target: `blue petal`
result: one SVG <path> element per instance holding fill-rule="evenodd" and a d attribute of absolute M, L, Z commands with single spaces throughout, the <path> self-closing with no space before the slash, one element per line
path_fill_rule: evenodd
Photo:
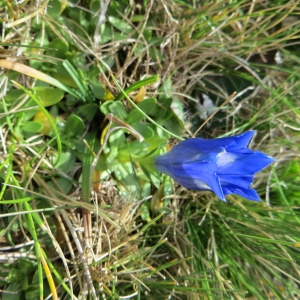
<path fill-rule="evenodd" d="M 222 175 L 219 174 L 217 175 L 219 178 L 222 186 L 228 184 L 230 184 L 241 187 L 242 188 L 249 188 L 253 180 L 253 175 L 230 175 L 226 174 Z"/>
<path fill-rule="evenodd" d="M 204 181 L 210 186 L 212 190 L 216 195 L 218 198 L 225 202 L 226 202 L 225 196 L 224 195 L 223 190 L 221 186 L 219 178 L 216 176 L 208 176 L 210 177 L 206 177 Z"/>
<path fill-rule="evenodd" d="M 217 149 L 217 151 L 213 151 L 206 153 L 199 153 L 199 151 L 187 148 L 183 150 L 177 146 L 175 146 L 172 150 L 165 154 L 157 156 L 155 159 L 155 163 L 158 169 L 160 170 L 160 166 L 166 166 L 177 165 L 197 163 L 207 162 L 211 162 L 215 163 L 218 159 L 218 155 L 222 154 L 225 151 L 222 149 Z"/>
<path fill-rule="evenodd" d="M 230 194 L 236 194 L 253 201 L 260 201 L 260 199 L 255 189 L 250 188 L 244 189 L 246 188 L 237 187 L 233 185 L 228 185 L 230 186 L 226 186 L 222 187 L 225 195 Z"/>
<path fill-rule="evenodd" d="M 225 148 L 229 146 L 231 144 L 235 144 L 235 140 L 234 137 L 229 137 L 225 138 L 211 139 L 193 138 L 189 139 L 183 141 L 174 147 L 172 150 L 176 148 L 177 148 L 177 151 L 181 150 L 183 154 L 187 149 L 195 151 L 199 153 L 200 152 L 209 152 L 216 149 L 221 148 Z"/>
<path fill-rule="evenodd" d="M 212 154 L 210 153 L 215 153 L 216 155 L 223 152 L 231 150 L 231 151 L 238 150 L 238 153 L 252 153 L 252 151 L 246 148 L 248 144 L 254 133 L 254 131 L 250 131 L 236 136 L 230 137 L 206 140 L 207 139 L 196 138 L 188 139 L 183 141 L 177 145 L 169 152 L 165 154 L 167 157 L 165 163 L 172 164 L 179 164 L 184 161 L 203 160 L 209 160 Z M 204 153 L 209 153 L 210 157 L 206 158 Z"/>
<path fill-rule="evenodd" d="M 217 169 L 217 168 L 216 164 L 214 164 L 207 162 L 199 162 L 197 163 L 191 163 L 179 165 L 158 165 L 156 162 L 157 169 L 162 172 L 174 178 L 175 176 L 178 178 L 190 178 L 191 180 L 195 179 L 205 181 L 204 178 L 211 175 L 216 176 L 215 173 Z"/>
<path fill-rule="evenodd" d="M 213 159 L 209 162 L 205 161 L 188 163 L 182 162 L 182 164 L 165 164 L 168 159 L 169 152 L 168 154 L 157 157 L 155 161 L 156 166 L 158 170 L 168 175 L 181 185 L 188 189 L 197 190 L 212 190 L 221 200 L 225 201 L 225 199 L 219 179 L 215 173 L 217 169 L 217 165 L 213 163 Z"/>
<path fill-rule="evenodd" d="M 203 177 L 212 175 L 216 176 L 215 174 L 217 170 L 217 165 L 212 161 L 210 162 L 204 161 L 202 162 L 184 163 L 181 165 L 173 165 L 169 167 L 172 168 L 172 172 L 178 176 L 178 174 L 180 175 L 185 174 L 191 178 L 194 178 L 203 180 Z"/>
<path fill-rule="evenodd" d="M 228 152 L 241 149 L 247 148 L 255 132 L 256 131 L 249 131 L 244 133 L 231 137 L 235 139 L 235 144 L 230 145 L 226 150 Z"/>
<path fill-rule="evenodd" d="M 211 189 L 206 183 L 199 179 L 196 179 L 188 177 L 181 177 L 183 176 L 178 177 L 174 175 L 173 178 L 174 180 L 182 186 L 188 189 L 193 190 L 204 190 L 211 191 Z"/>
<path fill-rule="evenodd" d="M 217 161 L 217 165 L 219 166 L 217 173 L 218 175 L 222 174 L 223 175 L 229 174 L 234 175 L 250 175 L 255 173 L 261 170 L 274 161 L 274 159 L 258 151 L 248 154 L 226 153 L 220 155 Z"/>
<path fill-rule="evenodd" d="M 183 173 L 181 176 L 172 176 L 174 180 L 184 187 L 188 189 L 195 190 L 209 190 L 214 192 L 217 196 L 219 198 L 223 201 L 226 202 L 224 195 L 223 190 L 221 186 L 219 178 L 213 174 L 202 173 L 202 175 L 199 171 L 198 178 L 192 178 L 188 175 L 185 176 Z"/>
<path fill-rule="evenodd" d="M 193 138 L 185 140 L 175 146 L 172 150 L 176 148 L 183 153 L 187 151 L 187 149 L 196 151 L 201 152 L 209 152 L 217 148 L 224 148 L 228 151 L 227 149 L 233 150 L 237 150 L 242 149 L 247 147 L 251 139 L 255 132 L 256 131 L 249 131 L 235 136 L 222 138 L 212 139 Z"/>

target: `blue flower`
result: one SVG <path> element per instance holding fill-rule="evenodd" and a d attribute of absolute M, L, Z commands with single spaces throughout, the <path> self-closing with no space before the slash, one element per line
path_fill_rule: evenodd
<path fill-rule="evenodd" d="M 269 156 L 259 151 L 252 151 L 247 147 L 255 132 L 256 131 L 249 131 L 235 136 L 208 140 L 200 138 L 193 138 L 185 140 L 180 143 L 167 153 L 156 157 L 155 162 L 156 167 L 159 171 L 168 175 L 185 188 L 193 190 L 204 190 L 213 191 L 221 200 L 225 201 L 225 195 L 230 194 L 236 194 L 253 201 L 259 201 L 260 199 L 255 189 L 250 188 L 255 173 L 257 173 L 275 160 Z"/>

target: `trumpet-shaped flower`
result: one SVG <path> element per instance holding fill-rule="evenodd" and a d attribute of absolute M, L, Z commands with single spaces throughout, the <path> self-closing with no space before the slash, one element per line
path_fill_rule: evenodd
<path fill-rule="evenodd" d="M 206 190 L 214 192 L 221 200 L 225 201 L 225 195 L 230 194 L 236 194 L 253 201 L 260 201 L 259 197 L 256 191 L 250 187 L 253 180 L 254 174 L 258 172 L 274 161 L 270 156 L 258 151 L 252 151 L 247 147 L 255 132 L 256 131 L 250 131 L 235 136 L 208 140 L 200 138 L 193 138 L 185 140 L 180 143 L 167 153 L 156 157 L 155 162 L 156 167 L 159 171 L 168 175 L 185 188 L 193 190 Z"/>

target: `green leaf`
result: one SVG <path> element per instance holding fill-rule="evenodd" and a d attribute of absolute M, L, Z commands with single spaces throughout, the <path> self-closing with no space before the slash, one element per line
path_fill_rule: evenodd
<path fill-rule="evenodd" d="M 93 94 L 95 98 L 99 99 L 103 99 L 105 96 L 106 92 L 103 86 L 99 83 L 92 83 L 89 85 Z"/>
<path fill-rule="evenodd" d="M 156 105 L 156 99 L 154 98 L 148 98 L 150 99 L 146 99 L 136 105 L 142 110 L 142 111 L 148 115 L 153 111 Z M 140 121 L 140 120 L 144 119 L 144 115 L 138 110 L 134 108 L 135 109 L 131 110 L 129 114 L 128 113 L 127 121 L 129 124 Z"/>
<path fill-rule="evenodd" d="M 104 23 L 104 24 L 101 25 L 100 30 L 101 34 L 100 39 L 100 43 L 103 44 L 104 44 L 112 40 L 112 33 L 111 26 Z"/>
<path fill-rule="evenodd" d="M 69 116 L 66 122 L 65 131 L 66 136 L 69 137 L 75 136 L 79 135 L 83 133 L 85 129 L 85 125 L 82 119 L 79 117 L 75 115 L 70 115 L 72 116 Z"/>
<path fill-rule="evenodd" d="M 79 52 L 74 53 L 73 51 L 67 53 L 67 61 L 73 62 L 72 63 L 72 64 L 78 71 L 78 73 L 81 72 L 80 75 L 82 78 L 82 80 L 84 80 L 89 77 L 91 71 L 91 70 L 96 69 L 100 70 L 98 68 L 94 66 L 95 67 L 88 65 L 90 66 L 87 66 L 86 61 L 86 57 L 81 54 L 83 53 Z M 82 73 L 81 71 L 85 69 L 86 73 Z"/>
<path fill-rule="evenodd" d="M 129 34 L 134 32 L 133 28 L 126 22 L 116 17 L 110 16 L 109 15 L 108 19 L 111 24 L 120 31 L 126 34 Z"/>
<path fill-rule="evenodd" d="M 112 101 L 108 101 L 104 102 L 102 105 L 101 103 L 100 110 L 104 115 L 110 114 L 108 113 L 112 112 L 110 110 L 110 105 L 114 102 Z"/>
<path fill-rule="evenodd" d="M 129 155 L 131 154 L 133 156 L 139 156 L 139 157 L 146 154 L 148 151 L 149 144 L 144 140 L 143 142 L 140 142 L 136 140 L 133 141 L 128 144 L 130 145 L 125 144 L 124 146 L 119 148 L 119 156 L 120 160 L 128 160 Z M 129 148 L 130 150 L 130 151 L 128 150 Z"/>
<path fill-rule="evenodd" d="M 21 282 L 21 286 L 22 290 L 26 290 L 29 286 L 29 282 L 28 284 L 29 277 L 27 276 L 23 276 Z M 26 275 L 25 273 L 24 275 Z"/>
<path fill-rule="evenodd" d="M 37 262 L 27 260 L 25 259 L 22 259 L 18 260 L 18 269 L 20 270 L 19 273 L 21 276 L 26 275 L 30 272 L 35 270 L 36 266 L 35 263 Z"/>
<path fill-rule="evenodd" d="M 47 183 L 49 187 L 53 187 L 54 191 L 57 190 L 57 186 L 55 185 L 58 184 L 60 189 L 59 191 L 65 194 L 66 196 L 69 193 L 72 187 L 72 183 L 69 179 L 61 177 L 62 178 L 57 178 L 56 180 L 56 184 L 51 182 Z M 58 197 L 62 197 L 58 194 L 57 195 Z"/>
<path fill-rule="evenodd" d="M 22 130 L 27 132 L 34 133 L 40 132 L 43 128 L 44 127 L 42 123 L 38 122 L 30 121 L 23 123 L 21 128 Z"/>
<path fill-rule="evenodd" d="M 58 38 L 56 39 L 55 39 L 50 43 L 48 47 L 52 49 L 47 50 L 46 53 L 48 55 L 52 57 L 56 57 L 58 58 L 65 59 L 66 57 L 66 52 L 68 51 L 69 45 L 63 40 Z"/>
<path fill-rule="evenodd" d="M 158 102 L 162 105 L 157 105 L 156 108 L 154 115 L 158 118 L 156 119 L 161 119 L 165 120 L 168 119 L 174 114 L 171 108 L 171 106 L 173 99 L 171 98 L 159 98 L 159 100 Z"/>
<path fill-rule="evenodd" d="M 93 101 L 94 99 L 94 98 L 88 87 L 84 81 L 80 76 L 71 63 L 67 60 L 66 59 L 63 63 L 63 65 L 78 87 L 81 93 L 86 101 Z"/>
<path fill-rule="evenodd" d="M 152 137 L 144 140 L 149 144 L 148 152 L 150 152 L 158 148 L 165 146 L 167 144 L 168 140 L 167 138 L 162 136 L 155 135 Z"/>
<path fill-rule="evenodd" d="M 109 141 L 110 153 L 114 152 L 115 151 L 117 153 L 120 147 L 124 146 L 125 142 L 125 138 L 124 131 L 123 129 L 119 129 L 112 132 L 109 137 Z M 111 157 L 115 158 L 117 154 L 116 155 L 111 155 Z"/>
<path fill-rule="evenodd" d="M 177 116 L 173 113 L 173 116 L 168 120 L 164 123 L 164 127 L 165 127 L 171 132 L 177 135 L 182 135 L 182 132 L 184 128 L 181 121 L 179 120 Z"/>
<path fill-rule="evenodd" d="M 39 287 L 37 284 L 36 286 L 32 286 L 26 290 L 25 297 L 26 300 L 33 300 L 40 299 L 39 288 Z"/>
<path fill-rule="evenodd" d="M 7 91 L 5 96 L 4 99 L 6 102 L 10 103 L 15 101 L 20 97 L 25 94 L 24 91 L 23 91 L 19 89 L 15 89 Z"/>
<path fill-rule="evenodd" d="M 77 84 L 69 73 L 65 68 L 65 67 L 60 64 L 56 65 L 54 70 L 52 69 L 51 75 L 61 83 L 67 85 L 68 87 L 72 87 L 78 89 L 78 85 Z M 74 96 L 74 92 L 77 93 L 77 91 L 73 91 L 72 95 L 73 94 Z M 82 95 L 80 98 L 81 98 L 84 96 Z M 53 85 L 55 85 L 54 83 Z"/>
<path fill-rule="evenodd" d="M 50 0 L 48 5 L 47 6 L 47 14 L 49 14 L 53 19 L 58 20 L 56 19 L 60 16 L 62 9 L 62 2 L 59 0 Z"/>
<path fill-rule="evenodd" d="M 109 105 L 109 109 L 111 113 L 112 113 L 122 120 L 125 120 L 127 117 L 127 111 L 126 111 L 124 106 L 122 102 L 120 101 L 114 101 Z"/>
<path fill-rule="evenodd" d="M 38 87 L 34 87 L 33 90 L 34 91 L 36 96 L 40 98 L 42 105 L 45 107 L 51 106 L 61 101 L 64 96 L 64 92 L 61 90 L 51 87 L 36 86 Z"/>
<path fill-rule="evenodd" d="M 69 7 L 67 11 L 69 19 L 70 19 L 75 23 L 79 25 L 80 23 L 81 27 L 82 27 L 87 30 L 89 25 L 89 22 L 87 18 L 87 14 L 84 10 L 80 9 L 74 9 L 71 7 Z"/>
<path fill-rule="evenodd" d="M 74 110 L 73 114 L 76 115 L 82 119 L 85 123 L 89 124 L 94 118 L 96 114 L 99 110 L 99 105 L 94 103 L 88 103 L 90 104 L 86 104 L 79 107 L 75 110 Z"/>
<path fill-rule="evenodd" d="M 21 298 L 22 292 L 20 289 L 21 289 L 21 286 L 19 282 L 13 282 L 7 286 L 6 290 L 2 291 L 2 300 L 18 300 Z M 39 297 L 35 298 L 38 299 L 38 298 Z"/>
<path fill-rule="evenodd" d="M 100 5 L 100 0 L 93 0 L 91 1 L 90 2 L 89 6 L 90 10 L 94 13 L 97 13 L 99 11 Z"/>
<path fill-rule="evenodd" d="M 68 174 L 74 167 L 76 159 L 76 154 L 74 150 L 67 148 L 69 149 L 64 149 L 64 150 L 61 154 L 60 160 L 58 162 L 55 168 L 65 173 L 66 174 Z"/>
<path fill-rule="evenodd" d="M 148 139 L 154 136 L 154 132 L 151 127 L 149 123 L 135 123 L 130 125 L 137 131 L 146 139 Z"/>

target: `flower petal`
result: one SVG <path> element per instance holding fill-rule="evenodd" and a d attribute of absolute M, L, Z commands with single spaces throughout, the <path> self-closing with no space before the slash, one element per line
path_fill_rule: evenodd
<path fill-rule="evenodd" d="M 270 157 L 259 151 L 254 151 L 256 152 L 246 154 L 240 153 L 242 154 L 234 153 L 225 153 L 220 155 L 217 161 L 217 165 L 219 166 L 217 173 L 218 175 L 222 174 L 223 175 L 229 174 L 236 175 L 250 175 L 255 173 L 261 170 L 274 161 L 274 159 Z"/>
<path fill-rule="evenodd" d="M 184 187 L 188 189 L 195 190 L 208 190 L 212 191 L 216 194 L 218 198 L 225 202 L 226 202 L 219 178 L 213 174 L 203 173 L 199 172 L 198 177 L 203 179 L 203 180 L 196 178 L 192 178 L 189 176 L 183 176 L 183 175 L 179 177 L 177 176 L 172 176 L 174 180 Z"/>
<path fill-rule="evenodd" d="M 230 184 L 244 188 L 248 189 L 253 180 L 254 175 L 231 175 L 225 174 L 219 175 L 218 173 L 218 176 L 220 180 L 222 186 L 225 186 L 226 184 Z"/>
<path fill-rule="evenodd" d="M 217 169 L 217 165 L 213 163 L 213 159 L 211 159 L 211 162 L 203 161 L 199 162 L 185 163 L 173 165 L 165 165 L 167 158 L 163 155 L 157 157 L 155 163 L 158 170 L 168 175 L 185 188 L 195 190 L 212 190 L 221 200 L 226 201 L 223 192 L 218 176 L 216 176 L 215 172 Z"/>
<path fill-rule="evenodd" d="M 217 165 L 212 163 L 208 162 L 186 163 L 181 165 L 165 165 L 157 164 L 161 161 L 157 160 L 159 161 L 156 161 L 156 166 L 159 171 L 163 172 L 171 177 L 183 178 L 187 178 L 200 180 L 205 181 L 204 178 L 207 176 L 212 176 L 210 175 L 216 176 L 215 173 L 217 169 Z"/>
<path fill-rule="evenodd" d="M 185 151 L 184 151 L 176 146 L 172 149 L 172 150 L 165 154 L 157 156 L 155 159 L 155 164 L 158 169 L 162 172 L 165 172 L 160 169 L 163 166 L 168 166 L 183 165 L 203 163 L 208 163 L 206 162 L 214 163 L 219 159 L 219 155 L 225 151 L 222 149 L 217 149 L 217 151 L 216 152 L 212 151 L 207 153 L 199 153 L 199 151 L 196 151 L 192 149 L 185 149 Z"/>
<path fill-rule="evenodd" d="M 185 140 L 180 143 L 173 148 L 172 150 L 176 148 L 178 152 L 179 148 L 183 153 L 188 150 L 186 149 L 191 149 L 197 152 L 197 153 L 204 152 L 209 152 L 216 149 L 221 148 L 223 149 L 227 147 L 231 144 L 235 144 L 235 140 L 234 137 L 226 137 L 228 138 L 223 138 L 213 139 L 209 140 L 200 138 L 193 138 Z"/>
<path fill-rule="evenodd" d="M 223 186 L 223 191 L 225 195 L 230 194 L 236 194 L 253 201 L 260 201 L 260 199 L 255 189 L 249 188 L 245 189 L 237 186 L 229 185 L 231 186 Z"/>
<path fill-rule="evenodd" d="M 181 151 L 184 153 L 188 149 L 192 149 L 199 152 L 209 152 L 217 148 L 221 148 L 229 149 L 232 151 L 247 148 L 248 145 L 255 132 L 256 131 L 249 131 L 235 136 L 222 138 L 212 139 L 193 138 L 185 140 L 180 143 L 173 148 L 177 148 L 177 151 Z"/>
<path fill-rule="evenodd" d="M 258 151 L 253 151 L 248 148 L 249 143 L 255 132 L 256 131 L 250 131 L 231 137 L 208 140 L 198 138 L 194 138 L 183 141 L 176 146 L 169 152 L 163 155 L 156 157 L 155 164 L 158 170 L 168 175 L 184 187 L 194 190 L 209 190 L 214 192 L 221 200 L 225 201 L 224 195 L 229 194 L 237 194 L 248 199 L 255 201 L 259 201 L 259 197 L 255 190 L 250 188 L 255 173 L 261 170 L 274 161 L 274 159 Z"/>
<path fill-rule="evenodd" d="M 233 144 L 226 148 L 226 150 L 227 152 L 241 149 L 247 148 L 253 136 L 256 131 L 249 131 L 244 133 L 231 137 L 235 139 L 235 144 Z"/>

